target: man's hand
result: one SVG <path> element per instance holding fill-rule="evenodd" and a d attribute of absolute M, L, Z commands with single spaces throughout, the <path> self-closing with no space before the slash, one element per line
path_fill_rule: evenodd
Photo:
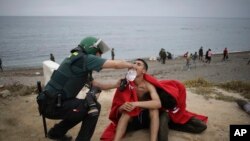
<path fill-rule="evenodd" d="M 119 111 L 124 111 L 122 110 L 129 112 L 130 112 L 136 108 L 136 107 L 133 102 L 128 102 L 124 103 L 121 107 L 120 105 Z"/>

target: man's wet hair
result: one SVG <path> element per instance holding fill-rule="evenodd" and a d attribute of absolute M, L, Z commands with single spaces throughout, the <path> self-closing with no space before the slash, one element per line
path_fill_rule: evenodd
<path fill-rule="evenodd" d="M 148 65 L 145 60 L 144 60 L 140 58 L 136 59 L 136 61 L 140 61 L 143 62 L 144 66 L 144 67 L 146 70 L 147 72 L 148 68 Z"/>

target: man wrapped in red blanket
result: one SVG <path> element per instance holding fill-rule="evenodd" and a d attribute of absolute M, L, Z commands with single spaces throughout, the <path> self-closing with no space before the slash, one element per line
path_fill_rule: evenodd
<path fill-rule="evenodd" d="M 205 116 L 193 113 L 186 110 L 186 91 L 185 86 L 181 83 L 175 80 L 164 80 L 160 81 L 148 74 L 144 73 L 142 75 L 143 79 L 153 85 L 157 90 L 161 103 L 162 108 L 158 110 L 163 111 L 160 115 L 160 119 L 165 118 L 165 120 L 160 120 L 160 125 L 159 129 L 158 140 L 167 140 L 168 128 L 169 127 L 176 130 L 195 133 L 201 133 L 207 128 L 206 123 L 208 118 Z M 109 113 L 109 118 L 111 122 L 105 130 L 101 136 L 101 140 L 106 141 L 113 141 L 116 133 L 116 128 L 118 124 L 121 114 L 119 109 L 124 103 L 129 102 L 134 102 L 138 101 L 138 96 L 136 93 L 136 84 L 133 82 L 129 82 L 129 83 L 123 92 L 117 89 L 114 96 L 110 114 Z M 139 108 L 134 108 L 133 110 L 127 113 L 129 116 L 134 117 L 138 116 L 142 110 Z M 141 59 L 136 60 L 139 61 L 147 67 L 147 63 Z"/>

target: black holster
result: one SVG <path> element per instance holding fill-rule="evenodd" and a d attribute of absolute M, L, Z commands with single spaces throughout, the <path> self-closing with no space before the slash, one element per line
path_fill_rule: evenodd
<path fill-rule="evenodd" d="M 57 114 L 56 110 L 62 106 L 62 101 L 61 94 L 54 94 L 54 95 L 52 98 L 50 93 L 49 95 L 47 91 L 42 91 L 37 97 L 37 102 L 39 106 L 39 108 L 38 108 L 41 115 L 43 115 L 48 118 L 53 119 L 57 119 Z"/>

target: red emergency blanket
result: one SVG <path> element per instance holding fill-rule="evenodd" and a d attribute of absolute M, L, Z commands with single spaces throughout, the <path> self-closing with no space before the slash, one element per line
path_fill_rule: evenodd
<path fill-rule="evenodd" d="M 172 110 L 167 110 L 165 111 L 169 113 L 170 118 L 173 122 L 181 124 L 185 124 L 191 117 L 195 117 L 205 122 L 206 124 L 208 117 L 194 113 L 190 112 L 186 110 L 186 90 L 184 85 L 178 81 L 174 80 L 163 80 L 159 81 L 151 75 L 145 74 L 144 79 L 153 85 L 157 88 L 160 88 L 167 92 L 173 96 L 177 102 L 177 105 L 175 109 L 171 111 Z M 120 106 L 126 102 L 129 102 L 138 101 L 138 100 L 135 89 L 135 84 L 131 81 L 124 91 L 119 91 L 119 89 L 116 90 L 113 100 L 110 113 L 108 118 L 112 121 L 111 122 L 105 130 L 102 135 L 101 138 L 102 141 L 112 141 L 114 137 L 116 128 L 120 115 L 118 109 Z M 140 110 L 141 109 L 137 108 L 127 114 L 131 116 L 137 116 L 140 112 Z"/>

